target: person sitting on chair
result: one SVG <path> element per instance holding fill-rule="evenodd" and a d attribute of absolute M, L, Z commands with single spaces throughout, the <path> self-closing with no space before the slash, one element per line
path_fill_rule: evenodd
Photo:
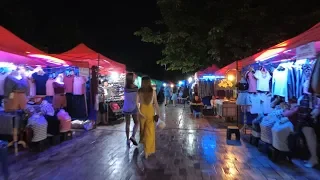
<path fill-rule="evenodd" d="M 190 104 L 190 108 L 192 114 L 194 112 L 192 111 L 198 112 L 202 112 L 203 104 L 200 97 L 196 94 L 195 94 L 193 99 L 191 103 Z"/>

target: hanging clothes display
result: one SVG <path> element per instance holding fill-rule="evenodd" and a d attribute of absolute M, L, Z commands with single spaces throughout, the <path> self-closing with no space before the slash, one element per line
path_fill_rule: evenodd
<path fill-rule="evenodd" d="M 198 90 L 198 95 L 202 98 L 209 96 L 213 96 L 214 94 L 214 81 L 201 80 L 199 81 Z"/>

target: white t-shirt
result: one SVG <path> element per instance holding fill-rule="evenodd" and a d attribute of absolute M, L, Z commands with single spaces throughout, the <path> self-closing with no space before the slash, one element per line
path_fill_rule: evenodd
<path fill-rule="evenodd" d="M 79 77 L 75 76 L 77 77 L 74 77 L 73 88 L 73 94 L 76 95 L 81 95 L 85 94 L 85 84 L 86 82 L 85 77 L 81 76 Z"/>
<path fill-rule="evenodd" d="M 46 83 L 46 95 L 49 96 L 54 96 L 54 92 L 53 83 L 54 82 L 56 81 L 53 79 L 48 79 Z"/>
<path fill-rule="evenodd" d="M 272 80 L 272 93 L 273 95 L 277 95 L 283 97 L 285 97 L 285 101 L 288 102 L 288 70 L 286 67 L 284 70 L 280 71 L 276 69 L 274 70 Z"/>
<path fill-rule="evenodd" d="M 7 73 L 3 74 L 1 74 L 0 77 L 0 95 L 2 95 L 3 97 L 4 93 L 4 82 L 6 78 L 9 74 Z"/>
<path fill-rule="evenodd" d="M 268 92 L 270 91 L 269 82 L 271 78 L 271 76 L 269 72 L 267 71 L 264 73 L 259 70 L 257 70 L 254 75 L 254 76 L 257 80 L 257 90 L 260 91 Z"/>

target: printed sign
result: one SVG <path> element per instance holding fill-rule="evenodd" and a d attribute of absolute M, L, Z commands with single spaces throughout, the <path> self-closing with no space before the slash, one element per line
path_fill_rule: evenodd
<path fill-rule="evenodd" d="M 301 59 L 314 58 L 316 55 L 316 51 L 314 42 L 312 42 L 305 45 L 301 46 L 300 46 L 296 48 L 296 52 L 297 60 Z"/>
<path fill-rule="evenodd" d="M 82 76 L 89 77 L 90 74 L 89 69 L 90 68 L 79 68 L 79 75 Z"/>

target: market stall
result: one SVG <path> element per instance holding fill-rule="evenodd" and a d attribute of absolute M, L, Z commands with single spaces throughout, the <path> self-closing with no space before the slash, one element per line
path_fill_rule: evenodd
<path fill-rule="evenodd" d="M 300 144 L 299 148 L 304 148 L 303 153 L 308 149 L 310 154 L 305 165 L 307 167 L 312 167 L 318 163 L 317 150 L 317 144 L 320 132 L 319 125 L 320 102 L 318 94 L 319 87 L 319 82 L 320 44 L 320 23 L 309 30 L 293 38 L 243 60 L 241 60 L 241 70 L 242 78 L 239 82 L 239 90 L 237 99 L 237 103 L 241 108 L 244 114 L 250 113 L 250 117 L 254 117 L 252 121 L 252 129 L 251 140 L 253 144 L 259 144 L 259 149 L 268 153 L 271 160 L 276 160 L 280 152 L 291 159 L 293 155 L 300 158 L 303 157 L 295 151 L 301 139 L 305 139 Z"/>
<path fill-rule="evenodd" d="M 1 118 L 0 135 L 1 139 L 10 140 L 9 146 L 14 146 L 16 154 L 18 151 L 18 144 L 31 147 L 35 144 L 40 144 L 49 137 L 58 137 L 60 142 L 61 134 L 69 134 L 71 127 L 71 117 L 62 108 L 69 108 L 66 103 L 65 90 L 67 86 L 73 86 L 75 85 L 63 81 L 70 73 L 73 68 L 72 63 L 53 57 L 33 47 L 2 27 L 0 27 L 0 72 L 1 70 L 0 87 L 1 102 L 0 113 Z M 81 92 L 81 88 L 74 88 Z M 82 87 L 81 83 L 76 85 Z"/>
<path fill-rule="evenodd" d="M 96 111 L 98 117 L 93 119 L 97 119 L 97 123 L 98 125 L 101 121 L 106 123 L 110 120 L 108 114 L 114 112 L 109 110 L 112 105 L 117 103 L 117 107 L 114 105 L 115 111 L 118 112 L 122 108 L 123 100 L 122 96 L 123 92 L 123 84 L 124 86 L 123 76 L 126 71 L 126 66 L 123 64 L 114 61 L 106 57 L 101 54 L 94 51 L 84 44 L 80 44 L 72 49 L 66 52 L 59 54 L 53 54 L 51 55 L 71 62 L 81 67 L 83 67 L 82 71 L 90 73 L 90 89 L 91 87 L 90 95 L 88 95 L 90 104 L 89 108 Z M 104 78 L 107 82 L 108 89 L 112 89 L 109 95 L 104 96 L 104 91 L 98 91 L 99 83 L 99 78 Z M 83 63 L 88 63 L 88 66 L 83 66 Z M 101 104 L 100 109 L 98 104 Z M 102 84 L 99 85 L 102 86 Z"/>

